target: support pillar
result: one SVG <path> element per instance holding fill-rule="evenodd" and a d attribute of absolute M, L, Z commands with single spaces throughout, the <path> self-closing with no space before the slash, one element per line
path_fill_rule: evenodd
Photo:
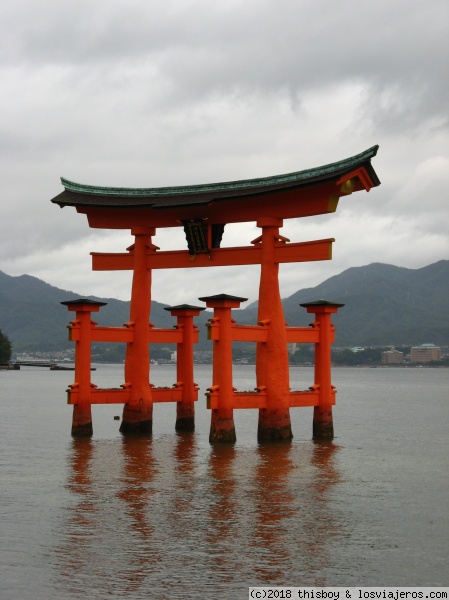
<path fill-rule="evenodd" d="M 91 392 L 92 388 L 91 379 L 91 327 L 93 323 L 91 320 L 91 312 L 98 312 L 100 307 L 105 305 L 106 303 L 85 299 L 61 302 L 70 311 L 75 311 L 76 317 L 69 327 L 70 332 L 69 336 L 72 340 L 72 335 L 76 338 L 75 345 L 75 367 L 74 382 L 71 388 L 77 390 L 78 394 L 78 401 L 73 407 L 72 426 L 71 431 L 72 437 L 91 437 L 93 433 L 91 407 Z M 71 332 L 78 330 L 76 336 Z"/>
<path fill-rule="evenodd" d="M 182 383 L 182 401 L 177 403 L 177 411 L 175 429 L 177 431 L 194 431 L 195 427 L 195 421 L 194 417 L 195 407 L 194 403 L 197 396 L 197 387 L 194 381 L 194 352 L 195 334 L 197 329 L 193 322 L 193 317 L 199 315 L 204 308 L 184 304 L 163 309 L 169 311 L 171 315 L 177 317 L 177 328 L 182 330 L 182 342 L 177 344 L 177 381 Z"/>
<path fill-rule="evenodd" d="M 333 440 L 334 434 L 332 408 L 332 392 L 333 388 L 331 382 L 331 344 L 333 340 L 333 326 L 331 322 L 331 313 L 337 313 L 339 308 L 345 305 L 321 300 L 315 302 L 304 303 L 299 305 L 307 309 L 307 313 L 315 313 L 315 321 L 314 325 L 319 329 L 319 342 L 315 344 L 314 388 L 318 388 L 319 394 L 319 405 L 314 407 L 313 426 L 313 439 L 320 440 Z"/>
<path fill-rule="evenodd" d="M 240 303 L 248 299 L 221 294 L 220 295 L 198 298 L 206 303 L 206 307 L 214 309 L 214 316 L 210 323 L 219 325 L 218 339 L 213 340 L 213 381 L 212 388 L 218 389 L 218 408 L 212 408 L 211 413 L 210 443 L 220 442 L 225 443 L 235 443 L 236 435 L 233 417 L 233 399 L 234 389 L 232 383 L 232 325 L 231 308 L 240 308 Z"/>
<path fill-rule="evenodd" d="M 133 329 L 133 341 L 127 344 L 125 363 L 125 385 L 130 387 L 131 391 L 130 401 L 124 407 L 120 432 L 126 435 L 151 435 L 153 407 L 149 375 L 150 366 L 149 343 L 149 327 L 151 300 L 151 272 L 146 265 L 147 252 L 152 248 L 151 236 L 155 234 L 154 228 L 136 227 L 130 232 L 136 237 L 133 249 L 134 264 L 130 308 L 130 320 L 128 326 Z"/>
<path fill-rule="evenodd" d="M 286 328 L 278 281 L 279 264 L 275 262 L 275 245 L 280 241 L 286 240 L 278 232 L 283 223 L 282 219 L 272 218 L 262 218 L 257 221 L 257 225 L 262 228 L 262 235 L 252 243 L 261 243 L 261 271 L 258 308 L 258 323 L 268 323 L 269 328 L 267 342 L 258 342 L 256 353 L 256 377 L 258 386 L 266 385 L 267 401 L 267 408 L 259 409 L 258 434 L 258 441 L 288 441 L 292 439 L 292 434 L 289 407 L 289 369 Z"/>

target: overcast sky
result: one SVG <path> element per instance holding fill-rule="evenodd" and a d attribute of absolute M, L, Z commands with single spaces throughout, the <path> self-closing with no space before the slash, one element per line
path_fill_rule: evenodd
<path fill-rule="evenodd" d="M 373 163 L 382 186 L 341 199 L 336 214 L 285 221 L 282 233 L 294 242 L 335 237 L 333 261 L 280 266 L 281 296 L 286 297 L 303 287 L 312 287 L 350 267 L 380 262 L 416 269 L 449 257 L 449 85 L 449 2 L 439 0 L 2 0 L 0 7 L 1 36 L 0 41 L 0 133 L 1 167 L 0 270 L 10 275 L 30 274 L 60 288 L 82 294 L 129 299 L 131 274 L 126 272 L 91 272 L 90 251 L 122 252 L 133 242 L 129 233 L 89 229 L 86 217 L 69 208 L 61 209 L 49 201 L 61 191 L 60 176 L 85 184 L 133 187 L 151 187 L 235 180 L 298 171 L 346 158 L 379 143 L 380 149 Z M 198 303 L 197 297 L 221 292 L 257 299 L 259 271 L 257 266 L 208 269 L 156 271 L 153 275 L 153 299 L 169 304 Z M 246 245 L 260 233 L 253 224 L 227 226 L 222 245 Z M 182 230 L 160 230 L 153 241 L 162 249 L 186 248 Z"/>

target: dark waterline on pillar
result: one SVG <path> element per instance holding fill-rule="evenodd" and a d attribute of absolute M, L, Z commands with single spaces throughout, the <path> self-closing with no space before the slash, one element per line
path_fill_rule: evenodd
<path fill-rule="evenodd" d="M 181 417 L 176 419 L 175 430 L 178 431 L 194 431 L 195 429 L 195 421 L 194 417 Z"/>
<path fill-rule="evenodd" d="M 141 421 L 133 422 L 122 420 L 122 422 L 119 430 L 123 435 L 138 436 L 152 436 L 152 420 L 145 420 Z"/>
<path fill-rule="evenodd" d="M 334 435 L 333 422 L 329 423 L 313 422 L 313 439 L 316 440 L 330 441 L 334 439 Z"/>
<path fill-rule="evenodd" d="M 313 440 L 319 440 L 330 441 L 334 439 L 333 416 L 331 407 L 324 411 L 320 410 L 320 407 L 314 407 L 313 428 Z"/>
<path fill-rule="evenodd" d="M 209 442 L 212 444 L 219 443 L 230 444 L 234 444 L 236 441 L 236 432 L 233 420 L 228 422 L 218 421 L 212 424 L 210 429 Z"/>
<path fill-rule="evenodd" d="M 80 438 L 85 437 L 92 437 L 93 435 L 93 427 L 92 422 L 88 422 L 88 423 L 79 424 L 75 425 L 72 425 L 71 432 L 72 437 Z"/>
<path fill-rule="evenodd" d="M 278 427 L 264 426 L 259 424 L 258 427 L 257 438 L 258 442 L 265 442 L 269 441 L 282 442 L 290 442 L 293 438 L 292 430 L 291 429 L 291 425 L 287 425 L 282 427 Z"/>

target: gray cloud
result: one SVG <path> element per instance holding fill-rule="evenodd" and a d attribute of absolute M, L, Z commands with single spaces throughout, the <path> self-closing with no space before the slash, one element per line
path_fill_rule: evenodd
<path fill-rule="evenodd" d="M 446 1 L 413 2 L 401 0 L 358 3 L 351 0 L 342 0 L 336 5 L 324 0 L 261 0 L 210 2 L 205 0 L 127 1 L 4 0 L 0 7 L 3 34 L 0 43 L 0 173 L 2 180 L 2 217 L 0 223 L 0 268 L 10 274 L 31 273 L 65 289 L 127 298 L 129 274 L 90 274 L 89 251 L 122 251 L 129 243 L 129 233 L 90 231 L 84 217 L 69 209 L 60 210 L 48 201 L 60 191 L 59 176 L 98 185 L 155 186 L 248 178 L 309 168 L 349 156 L 379 142 L 381 151 L 373 162 L 383 185 L 369 193 L 343 199 L 336 215 L 285 222 L 285 234 L 294 241 L 336 236 L 333 262 L 281 267 L 281 280 L 285 296 L 352 265 L 380 261 L 416 268 L 449 255 L 447 234 L 448 90 L 447 68 L 449 7 Z M 258 272 L 235 269 L 198 274 L 199 295 L 220 290 L 256 298 Z M 182 302 L 192 292 L 189 273 L 155 275 L 154 296 L 168 302 Z M 254 237 L 254 226 L 246 225 L 228 234 L 226 244 L 244 244 Z M 169 249 L 179 237 L 159 231 L 156 243 Z"/>

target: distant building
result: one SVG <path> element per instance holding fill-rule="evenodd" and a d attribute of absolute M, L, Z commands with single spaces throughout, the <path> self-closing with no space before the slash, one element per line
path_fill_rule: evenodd
<path fill-rule="evenodd" d="M 353 353 L 356 353 L 364 351 L 366 349 L 363 347 L 352 347 L 351 350 Z"/>
<path fill-rule="evenodd" d="M 413 347 L 411 348 L 410 359 L 410 363 L 424 363 L 437 361 L 441 361 L 441 348 L 436 346 L 433 344 L 422 344 L 422 345 Z"/>
<path fill-rule="evenodd" d="M 391 350 L 385 351 L 381 353 L 381 364 L 402 364 L 404 359 L 404 354 L 396 349 L 392 348 Z"/>

